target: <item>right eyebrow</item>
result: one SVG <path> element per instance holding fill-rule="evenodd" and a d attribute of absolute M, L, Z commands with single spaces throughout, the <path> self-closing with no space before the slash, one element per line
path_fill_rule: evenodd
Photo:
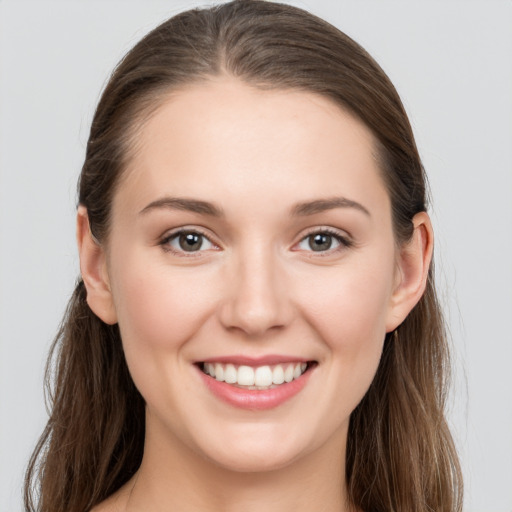
<path fill-rule="evenodd" d="M 145 214 L 156 209 L 163 209 L 182 210 L 215 217 L 220 217 L 224 216 L 222 209 L 212 203 L 197 199 L 189 198 L 184 198 L 170 197 L 166 196 L 150 203 L 141 210 L 138 214 Z"/>

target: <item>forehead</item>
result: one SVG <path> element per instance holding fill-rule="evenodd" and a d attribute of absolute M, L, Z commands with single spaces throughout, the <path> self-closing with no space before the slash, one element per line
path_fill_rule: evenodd
<path fill-rule="evenodd" d="M 228 76 L 189 86 L 171 93 L 151 117 L 137 132 L 137 150 L 131 159 L 117 195 L 141 208 L 159 196 L 194 196 L 245 209 L 263 197 L 283 205 L 290 201 L 307 200 L 314 196 L 352 195 L 351 199 L 377 204 L 387 199 L 377 160 L 373 135 L 364 124 L 327 98 L 308 92 L 296 90 L 260 90 Z"/>

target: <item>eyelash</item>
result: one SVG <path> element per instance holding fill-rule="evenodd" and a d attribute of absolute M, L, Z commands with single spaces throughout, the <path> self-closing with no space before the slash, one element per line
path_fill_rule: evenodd
<path fill-rule="evenodd" d="M 169 252 L 182 257 L 196 257 L 200 256 L 203 251 L 192 251 L 188 252 L 183 250 L 176 250 L 170 246 L 170 242 L 178 238 L 182 235 L 189 234 L 194 235 L 198 235 L 209 242 L 211 244 L 216 247 L 217 246 L 210 238 L 207 234 L 196 228 L 182 228 L 164 236 L 159 243 L 159 244 L 165 252 Z"/>
<path fill-rule="evenodd" d="M 210 238 L 207 234 L 196 228 L 192 229 L 183 228 L 166 235 L 162 238 L 159 244 L 165 252 L 169 252 L 177 255 L 181 257 L 199 257 L 204 250 L 194 251 L 189 252 L 182 250 L 176 250 L 170 246 L 170 242 L 185 234 L 198 235 L 214 246 L 218 247 Z M 330 228 L 316 228 L 303 236 L 295 246 L 305 241 L 309 238 L 316 235 L 326 235 L 331 237 L 339 243 L 339 246 L 325 251 L 305 251 L 311 253 L 318 257 L 328 256 L 353 246 L 353 242 L 346 236 L 341 235 L 337 230 Z"/>
<path fill-rule="evenodd" d="M 347 236 L 342 235 L 340 232 L 332 228 L 324 227 L 326 228 L 315 228 L 299 240 L 299 244 L 311 237 L 317 235 L 327 235 L 331 237 L 336 240 L 339 244 L 339 246 L 332 249 L 331 248 L 325 251 L 315 251 L 311 250 L 306 252 L 311 253 L 309 257 L 326 257 L 353 246 L 353 241 Z"/>

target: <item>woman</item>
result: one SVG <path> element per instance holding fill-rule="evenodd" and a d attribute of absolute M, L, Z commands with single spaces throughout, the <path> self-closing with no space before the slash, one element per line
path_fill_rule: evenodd
<path fill-rule="evenodd" d="M 230 510 L 427 511 L 452 511 L 461 509 L 461 473 L 443 411 L 448 357 L 442 319 L 436 299 L 431 261 L 433 237 L 425 199 L 425 178 L 408 120 L 396 91 L 380 67 L 357 44 L 332 26 L 297 8 L 266 2 L 244 0 L 178 15 L 154 30 L 131 50 L 117 68 L 103 94 L 94 117 L 80 180 L 77 232 L 82 273 L 53 349 L 58 361 L 52 414 L 27 473 L 26 509 L 43 511 Z M 34 505 L 29 489 L 41 459 L 39 504 Z"/>

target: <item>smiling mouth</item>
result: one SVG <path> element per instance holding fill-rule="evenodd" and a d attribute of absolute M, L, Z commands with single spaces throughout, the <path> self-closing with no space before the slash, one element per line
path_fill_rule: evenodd
<path fill-rule="evenodd" d="M 252 390 L 264 390 L 273 389 L 298 379 L 305 373 L 318 363 L 314 361 L 307 362 L 291 362 L 282 364 L 268 365 L 264 365 L 255 367 L 244 365 L 240 365 L 209 362 L 203 363 L 199 363 L 199 368 L 206 374 L 218 381 L 240 388 Z"/>

